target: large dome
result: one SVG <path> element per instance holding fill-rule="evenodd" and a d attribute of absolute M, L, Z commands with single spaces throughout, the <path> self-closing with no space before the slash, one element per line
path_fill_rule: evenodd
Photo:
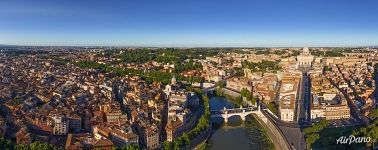
<path fill-rule="evenodd" d="M 303 48 L 303 53 L 309 53 L 309 49 L 306 47 Z"/>

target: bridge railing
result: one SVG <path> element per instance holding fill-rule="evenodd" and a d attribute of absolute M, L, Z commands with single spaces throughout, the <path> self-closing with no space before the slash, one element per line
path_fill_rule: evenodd
<path fill-rule="evenodd" d="M 238 113 L 242 113 L 243 111 L 246 112 L 250 112 L 255 111 L 258 109 L 255 107 L 249 107 L 247 108 L 240 108 L 228 109 L 212 110 L 209 112 L 216 114 L 223 114 L 227 111 L 228 114 Z"/>

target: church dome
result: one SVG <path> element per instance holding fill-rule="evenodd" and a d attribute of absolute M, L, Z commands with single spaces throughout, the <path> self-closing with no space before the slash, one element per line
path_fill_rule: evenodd
<path fill-rule="evenodd" d="M 303 53 L 309 53 L 309 49 L 306 47 L 303 48 Z"/>

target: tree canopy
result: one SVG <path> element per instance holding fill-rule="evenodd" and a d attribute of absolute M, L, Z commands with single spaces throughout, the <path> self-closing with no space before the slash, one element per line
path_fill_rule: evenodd
<path fill-rule="evenodd" d="M 250 62 L 246 61 L 242 62 L 242 64 L 243 68 L 247 68 L 254 72 L 259 72 L 264 71 L 262 72 L 269 71 L 277 71 L 283 69 L 279 66 L 279 62 L 275 61 L 262 60 L 261 62 Z"/>
<path fill-rule="evenodd" d="M 329 124 L 329 121 L 323 119 L 318 123 L 317 123 L 310 127 L 304 129 L 303 132 L 305 134 L 305 138 L 307 145 L 308 148 L 312 147 L 314 143 L 318 140 L 320 136 L 319 137 L 319 132 L 326 128 Z"/>

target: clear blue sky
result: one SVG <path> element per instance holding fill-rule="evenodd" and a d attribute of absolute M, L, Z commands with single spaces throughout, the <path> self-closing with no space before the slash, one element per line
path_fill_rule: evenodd
<path fill-rule="evenodd" d="M 372 0 L 109 0 L 23 0 L 0 0 L 0 44 L 35 45 L 99 45 L 130 46 L 337 46 L 360 45 L 378 45 L 378 0 Z"/>

